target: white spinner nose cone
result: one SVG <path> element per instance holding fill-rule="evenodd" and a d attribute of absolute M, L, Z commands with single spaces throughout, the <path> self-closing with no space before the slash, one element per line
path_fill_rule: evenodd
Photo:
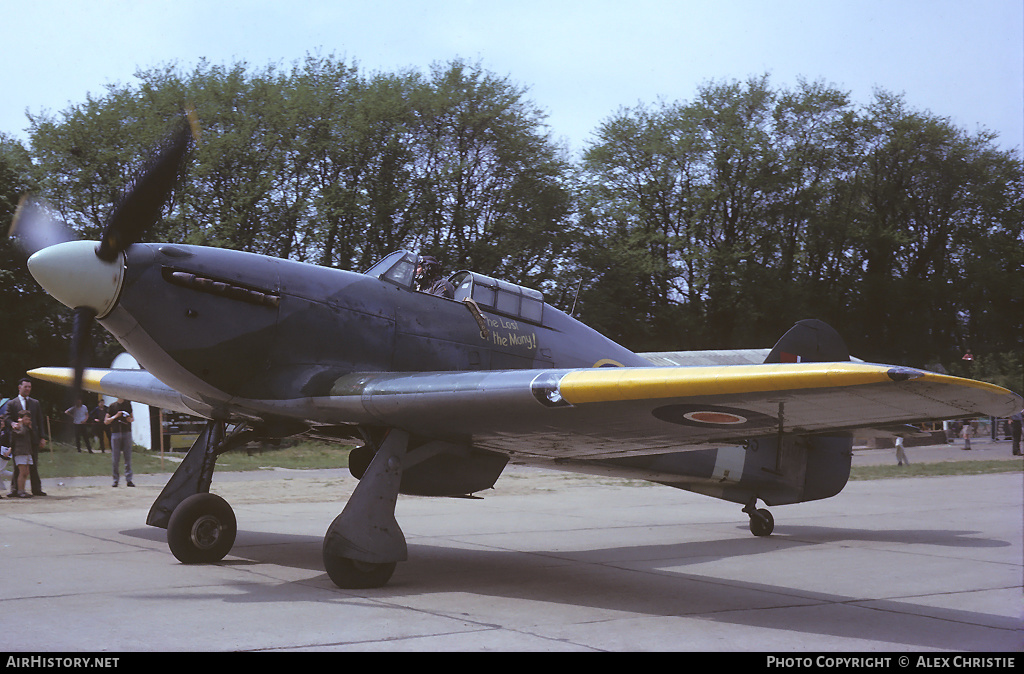
<path fill-rule="evenodd" d="M 102 318 L 112 310 L 117 302 L 123 281 L 125 265 L 122 254 L 111 264 L 100 260 L 95 253 L 97 241 L 72 241 L 47 247 L 33 254 L 28 261 L 29 271 L 39 284 L 57 300 L 71 308 L 86 306 L 96 310 L 98 318 Z"/>

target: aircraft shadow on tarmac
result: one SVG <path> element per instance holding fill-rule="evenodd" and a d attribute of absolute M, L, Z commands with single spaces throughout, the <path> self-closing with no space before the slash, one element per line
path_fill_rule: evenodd
<path fill-rule="evenodd" d="M 854 596 L 678 571 L 686 565 L 842 541 L 917 544 L 971 548 L 1006 547 L 1007 541 L 970 538 L 979 532 L 930 530 L 860 530 L 791 525 L 778 528 L 769 540 L 747 538 L 567 551 L 492 549 L 456 542 L 450 547 L 409 542 L 409 562 L 400 564 L 389 586 L 370 590 L 341 590 L 332 584 L 322 569 L 320 537 L 277 533 L 239 532 L 232 554 L 217 565 L 230 567 L 268 564 L 320 572 L 316 577 L 275 585 L 239 583 L 227 602 L 325 601 L 322 594 L 309 595 L 310 584 L 319 584 L 346 604 L 354 597 L 369 597 L 384 601 L 425 594 L 452 593 L 560 604 L 659 617 L 680 616 L 753 627 L 855 639 L 889 642 L 907 647 L 964 650 L 1004 650 L 1018 647 L 1019 621 L 1009 617 L 877 597 L 876 578 L 892 571 L 875 568 L 864 568 L 864 596 Z M 121 532 L 148 540 L 161 540 L 164 532 L 147 528 Z M 750 576 L 757 578 L 759 561 L 750 564 Z M 188 596 L 177 594 L 162 598 L 179 600 Z"/>
<path fill-rule="evenodd" d="M 883 530 L 851 529 L 796 525 L 784 525 L 777 528 L 770 539 L 739 538 L 674 544 L 626 546 L 614 549 L 621 555 L 612 554 L 608 549 L 566 552 L 541 550 L 525 553 L 502 549 L 501 554 L 532 554 L 544 558 L 602 564 L 638 560 L 670 560 L 676 565 L 720 559 L 735 558 L 750 554 L 762 554 L 778 549 L 824 544 L 868 542 L 965 548 L 994 548 L 1011 546 L 1009 541 L 987 538 L 976 538 L 978 531 L 958 530 L 895 529 Z M 322 537 L 264 532 L 248 532 L 239 530 L 231 555 L 219 565 L 275 564 L 288 567 L 323 571 L 322 556 Z M 121 531 L 126 536 L 162 543 L 166 536 L 164 530 L 150 527 Z M 412 548 L 435 549 L 430 546 L 418 546 L 410 541 L 410 562 L 398 566 L 399 570 L 420 565 L 422 561 Z M 476 549 L 452 549 L 459 554 L 472 555 Z M 457 580 L 461 574 L 442 574 L 445 580 Z M 458 568 L 458 561 L 450 560 L 447 569 Z M 432 591 L 440 588 L 428 581 Z M 774 546 L 766 551 L 765 543 Z M 736 527 L 744 532 L 747 527 Z"/>
<path fill-rule="evenodd" d="M 215 564 L 219 566 L 242 566 L 268 564 L 324 572 L 322 558 L 323 537 L 265 532 L 250 532 L 239 530 L 231 553 L 223 560 Z M 167 539 L 165 530 L 152 527 L 140 528 L 120 531 L 122 535 L 149 541 L 164 543 Z M 177 563 L 171 556 L 170 561 Z"/>
<path fill-rule="evenodd" d="M 989 548 L 1006 547 L 1012 545 L 1009 541 L 986 538 L 975 538 L 982 532 L 965 530 L 892 529 L 878 530 L 831 528 L 814 526 L 794 525 L 783 525 L 776 528 L 771 538 L 780 537 L 790 541 L 803 540 L 810 544 L 852 542 L 869 542 L 932 545 L 946 547 L 977 548 Z M 736 527 L 745 531 L 747 527 Z"/>

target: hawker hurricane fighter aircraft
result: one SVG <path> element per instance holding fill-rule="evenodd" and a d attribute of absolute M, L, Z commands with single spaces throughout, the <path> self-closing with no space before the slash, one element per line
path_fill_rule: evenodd
<path fill-rule="evenodd" d="M 360 482 L 323 541 L 323 561 L 330 578 L 342 588 L 382 586 L 408 551 L 394 512 L 397 495 L 464 496 L 492 487 L 510 460 L 536 466 L 647 480 L 738 503 L 758 537 L 772 533 L 773 516 L 757 502 L 780 506 L 839 494 L 849 477 L 853 430 L 981 415 L 1007 416 L 1023 407 L 1021 397 L 997 386 L 909 368 L 852 361 L 839 334 L 819 320 L 799 321 L 760 362 L 750 362 L 750 352 L 694 352 L 654 356 L 631 352 L 543 301 L 542 293 L 466 270 L 451 275 L 454 299 L 418 292 L 414 285 L 415 254 L 398 250 L 361 274 L 237 251 L 171 243 L 139 243 L 140 233 L 158 219 L 193 140 L 186 124 L 174 132 L 110 216 L 100 242 L 70 240 L 42 202 L 25 201 L 15 219 L 13 234 L 30 256 L 31 275 L 55 298 L 75 311 L 72 368 L 36 368 L 31 376 L 206 418 L 204 430 L 151 508 L 148 524 L 165 528 L 171 553 L 184 563 L 216 562 L 230 552 L 236 532 L 235 514 L 225 500 L 209 492 L 218 455 L 252 441 L 302 435 L 362 445 L 349 454 L 350 469 Z M 132 371 L 82 368 L 89 322 L 96 319 L 145 369 Z"/>

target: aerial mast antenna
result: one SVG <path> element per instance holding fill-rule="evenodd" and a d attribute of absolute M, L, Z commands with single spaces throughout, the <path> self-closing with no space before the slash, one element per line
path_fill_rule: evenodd
<path fill-rule="evenodd" d="M 582 282 L 582 276 L 579 282 L 575 295 L 574 300 L 570 314 L 571 317 L 574 316 L 575 308 L 578 298 Z"/>

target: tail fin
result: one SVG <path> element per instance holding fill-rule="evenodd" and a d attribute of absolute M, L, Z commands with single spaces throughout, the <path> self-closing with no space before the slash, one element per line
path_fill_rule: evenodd
<path fill-rule="evenodd" d="M 829 362 L 850 360 L 850 354 L 844 341 L 837 331 L 822 321 L 815 319 L 806 319 L 797 322 L 776 344 L 764 362 L 769 363 L 802 362 Z"/>

